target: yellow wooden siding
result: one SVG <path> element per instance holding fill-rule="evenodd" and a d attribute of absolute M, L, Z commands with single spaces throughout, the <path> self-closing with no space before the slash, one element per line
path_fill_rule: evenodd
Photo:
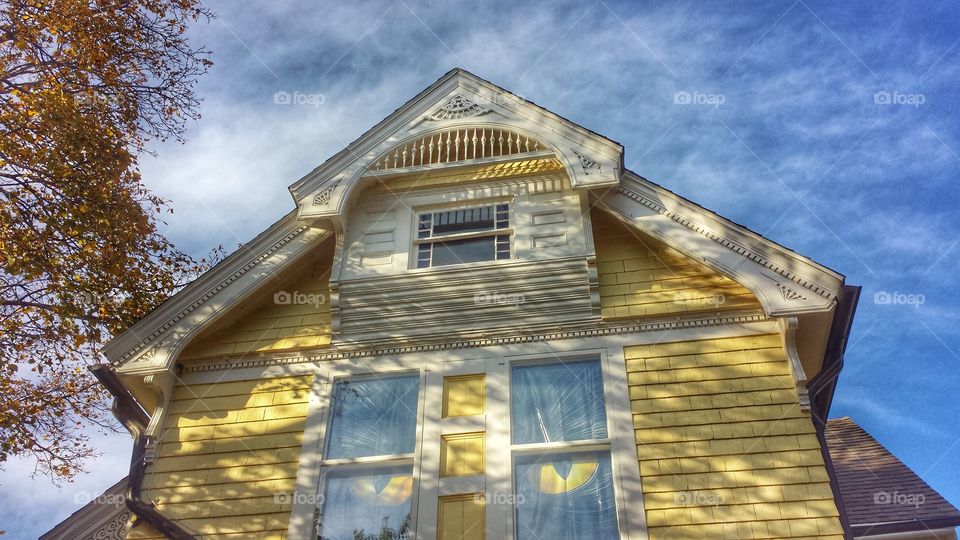
<path fill-rule="evenodd" d="M 312 376 L 177 386 L 161 441 L 158 459 L 145 470 L 142 498 L 146 501 L 159 499 L 158 510 L 185 528 L 210 540 L 234 538 L 282 538 L 287 531 L 297 471 Z M 129 532 L 127 539 L 152 539 L 163 537 L 144 523 Z"/>
<path fill-rule="evenodd" d="M 842 538 L 842 529 L 812 420 L 798 405 L 792 377 L 777 334 L 771 335 L 658 344 L 624 348 L 650 539 L 749 538 Z"/>
<path fill-rule="evenodd" d="M 485 392 L 485 376 L 481 374 L 466 375 L 445 377 L 443 381 L 443 391 L 442 418 L 465 416 L 480 415 L 484 413 Z"/>
<path fill-rule="evenodd" d="M 485 540 L 485 506 L 483 497 L 479 494 L 465 494 L 439 497 L 438 528 L 438 540 Z"/>
<path fill-rule="evenodd" d="M 190 360 L 262 352 L 321 347 L 329 345 L 331 341 L 331 321 L 329 301 L 330 250 L 334 242 L 328 241 L 311 261 L 298 265 L 302 269 L 293 276 L 271 282 L 266 291 L 249 305 L 241 308 L 244 313 L 228 324 L 210 330 L 191 343 L 180 356 L 181 360 Z M 290 303 L 282 303 L 289 298 Z"/>
<path fill-rule="evenodd" d="M 636 230 L 631 229 L 604 211 L 593 210 L 591 216 L 598 267 L 602 316 L 606 319 L 640 317 L 725 310 L 760 309 L 759 303 L 749 290 L 727 277 L 669 247 L 664 243 Z"/>
<path fill-rule="evenodd" d="M 481 432 L 471 433 L 454 434 L 442 435 L 441 443 L 440 473 L 442 477 L 480 475 L 484 473 L 485 439 L 485 433 Z"/>

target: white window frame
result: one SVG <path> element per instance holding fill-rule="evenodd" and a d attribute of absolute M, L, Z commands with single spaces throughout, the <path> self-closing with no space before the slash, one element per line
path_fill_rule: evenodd
<path fill-rule="evenodd" d="M 515 539 L 513 507 L 500 505 L 490 495 L 513 494 L 513 466 L 509 419 L 502 421 L 509 413 L 509 369 L 513 362 L 572 360 L 600 357 L 602 367 L 609 447 L 620 537 L 624 540 L 646 539 L 647 529 L 623 349 L 625 345 L 635 346 L 665 340 L 703 339 L 715 333 L 725 335 L 732 333 L 724 326 L 615 336 L 581 338 L 552 342 L 519 343 L 478 348 L 415 352 L 372 358 L 360 358 L 268 368 L 271 375 L 316 373 L 309 405 L 289 531 L 291 540 L 315 539 L 317 530 L 312 520 L 317 494 L 324 494 L 320 468 L 331 406 L 333 382 L 338 378 L 369 374 L 384 376 L 416 371 L 422 374 L 414 465 L 414 490 L 411 503 L 411 538 L 435 539 L 439 497 L 449 494 L 487 492 L 486 529 L 488 538 Z M 439 478 L 440 437 L 443 433 L 486 431 L 485 475 Z M 444 376 L 482 374 L 486 377 L 487 407 L 484 415 L 440 419 Z M 424 411 L 434 411 L 435 420 L 426 423 Z M 251 369 L 243 376 L 249 378 L 260 370 Z"/>
<path fill-rule="evenodd" d="M 630 523 L 627 513 L 627 497 L 623 488 L 621 474 L 622 460 L 624 456 L 618 455 L 617 436 L 625 428 L 613 419 L 612 409 L 617 406 L 614 396 L 612 373 L 606 349 L 598 349 L 591 351 L 573 351 L 565 353 L 537 354 L 529 354 L 506 356 L 502 365 L 497 367 L 504 371 L 507 383 L 506 402 L 507 444 L 497 447 L 509 451 L 509 466 L 508 475 L 511 494 L 516 494 L 515 471 L 517 457 L 527 455 L 538 455 L 595 451 L 609 451 L 618 529 L 620 538 L 629 538 Z M 567 362 L 582 362 L 585 361 L 597 361 L 601 366 L 604 409 L 608 437 L 601 439 L 513 444 L 509 427 L 512 420 L 511 411 L 512 382 L 511 377 L 513 366 L 550 365 Z M 516 538 L 516 512 L 511 507 L 504 517 L 508 528 L 506 538 L 512 540 Z M 628 457 L 638 466 L 635 443 Z M 631 440 L 635 440 L 631 420 L 629 428 Z"/>
<path fill-rule="evenodd" d="M 444 204 L 419 206 L 412 209 L 411 246 L 409 257 L 409 270 L 426 271 L 439 269 L 458 268 L 472 265 L 502 263 L 516 258 L 515 203 L 513 198 L 495 198 L 491 199 L 462 201 L 452 204 L 448 203 Z M 423 238 L 419 237 L 420 215 L 485 207 L 493 207 L 494 217 L 494 228 L 490 230 L 476 231 Z M 421 245 L 462 240 L 467 240 L 482 237 L 494 237 L 494 259 L 437 266 L 433 265 L 433 259 L 431 253 L 430 265 L 425 267 L 419 267 L 419 250 Z M 509 256 L 505 259 L 496 259 L 496 238 L 502 235 L 509 236 Z M 496 229 L 496 205 L 508 205 L 508 222 L 507 227 Z"/>
<path fill-rule="evenodd" d="M 374 370 L 367 368 L 343 368 L 331 371 L 324 382 L 327 390 L 319 398 L 323 400 L 319 431 L 320 439 L 317 461 L 319 479 L 314 505 L 313 539 L 322 532 L 322 515 L 323 499 L 326 488 L 326 470 L 359 470 L 384 466 L 398 466 L 410 464 L 412 468 L 413 488 L 411 496 L 410 519 L 410 538 L 417 538 L 417 514 L 420 477 L 419 471 L 424 417 L 425 375 L 423 369 L 409 368 Z M 415 445 L 412 453 L 344 458 L 325 459 L 324 454 L 327 448 L 327 440 L 326 435 L 332 423 L 333 402 L 335 395 L 336 384 L 338 380 L 399 377 L 406 375 L 418 375 L 418 391 L 416 419 Z"/>

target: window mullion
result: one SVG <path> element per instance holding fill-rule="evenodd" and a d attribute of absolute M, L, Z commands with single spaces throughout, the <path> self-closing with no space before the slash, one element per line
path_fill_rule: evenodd
<path fill-rule="evenodd" d="M 513 539 L 513 504 L 512 457 L 510 431 L 509 399 L 505 396 L 501 399 L 490 399 L 486 414 L 493 421 L 487 422 L 487 433 L 488 441 L 487 448 L 486 495 L 486 529 L 489 538 Z M 487 389 L 509 389 L 509 364 L 500 360 L 488 362 Z"/>

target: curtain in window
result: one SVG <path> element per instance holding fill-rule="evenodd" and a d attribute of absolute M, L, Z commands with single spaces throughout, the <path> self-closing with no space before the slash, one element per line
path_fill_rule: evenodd
<path fill-rule="evenodd" d="M 332 418 L 325 459 L 345 458 L 413 453 L 415 446 L 419 378 L 416 374 L 403 376 L 338 380 L 336 384 L 332 410 Z"/>
<path fill-rule="evenodd" d="M 516 540 L 578 540 L 585 539 L 598 540 L 619 539 L 609 451 L 599 452 L 581 452 L 518 457 L 515 466 L 516 506 Z"/>
<path fill-rule="evenodd" d="M 412 466 L 399 467 L 384 467 L 348 470 L 334 469 L 326 475 L 321 525 L 320 540 L 403 540 L 408 538 L 413 485 Z"/>
<path fill-rule="evenodd" d="M 513 367 L 511 371 L 511 424 L 512 440 L 514 444 L 538 443 L 598 439 L 606 439 L 607 431 L 603 397 L 602 374 L 599 360 L 563 363 L 524 365 Z"/>

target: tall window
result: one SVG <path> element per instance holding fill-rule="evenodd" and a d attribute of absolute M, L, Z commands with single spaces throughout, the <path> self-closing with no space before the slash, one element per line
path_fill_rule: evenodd
<path fill-rule="evenodd" d="M 603 393 L 602 371 L 600 361 L 586 361 L 515 365 L 511 369 L 510 407 L 514 486 L 516 492 L 515 519 L 516 539 L 619 539 L 614 495 L 610 447 Z"/>
<path fill-rule="evenodd" d="M 418 214 L 416 246 L 417 252 L 417 268 L 423 268 L 473 262 L 507 259 L 511 256 L 509 205 L 505 203 L 486 206 Z"/>
<path fill-rule="evenodd" d="M 320 522 L 320 540 L 395 540 L 408 538 L 414 485 L 412 472 L 416 440 L 419 375 L 395 376 L 359 377 L 336 380 L 322 468 L 324 493 Z"/>

